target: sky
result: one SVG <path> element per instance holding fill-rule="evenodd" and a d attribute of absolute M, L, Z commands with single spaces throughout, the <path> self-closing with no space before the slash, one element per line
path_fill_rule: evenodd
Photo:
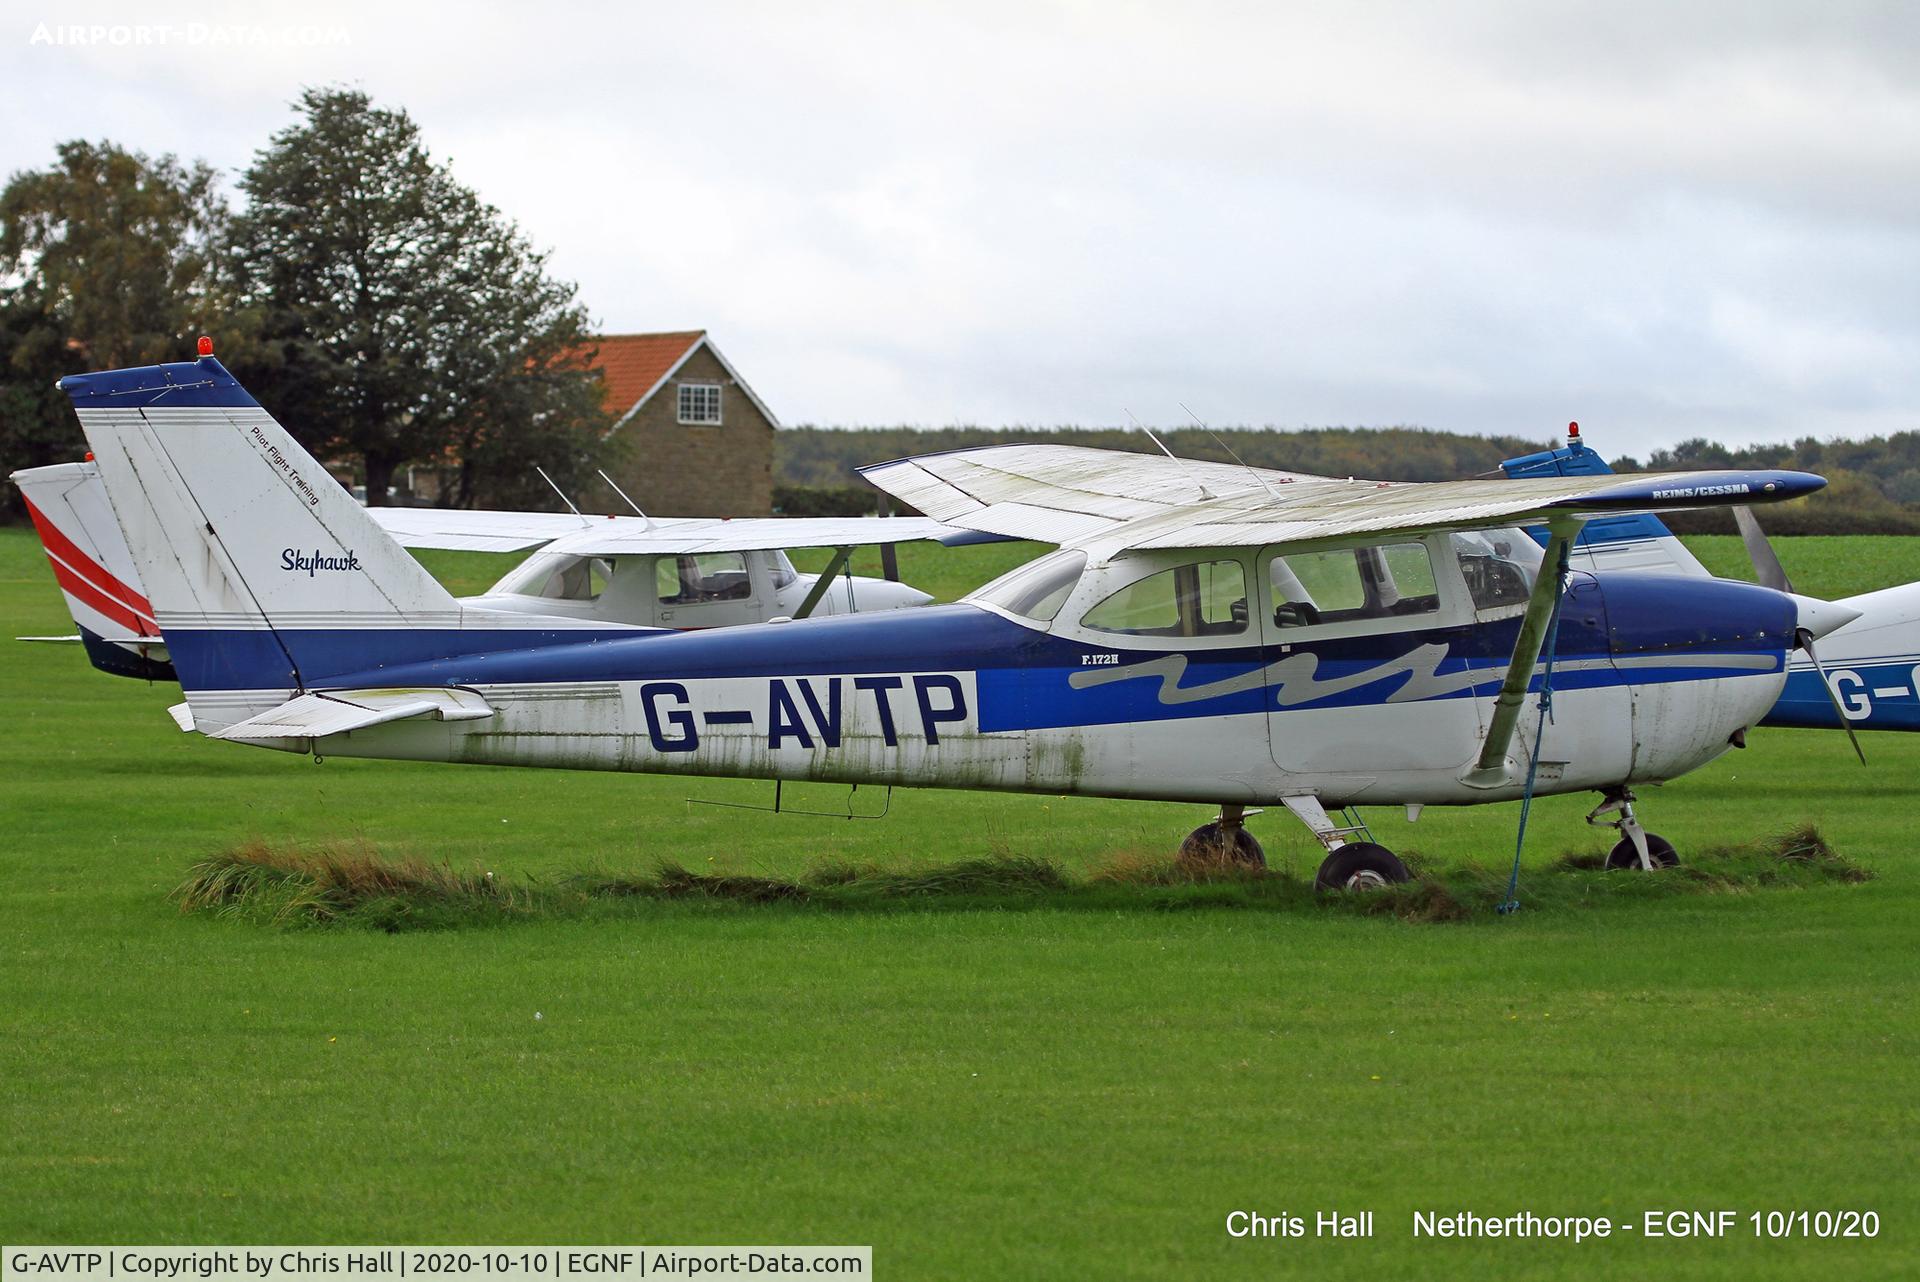
<path fill-rule="evenodd" d="M 0 172 L 46 166 L 58 141 L 84 136 L 242 171 L 306 85 L 351 84 L 415 116 L 435 154 L 546 251 L 606 333 L 703 327 L 785 424 L 1178 425 L 1414 425 L 1546 439 L 1576 418 L 1603 452 L 1641 454 L 1694 435 L 1741 443 L 1920 430 L 1920 4 L 1890 3 L 1101 3 L 567 4 L 94 5 L 11 0 L 0 8 Z"/>

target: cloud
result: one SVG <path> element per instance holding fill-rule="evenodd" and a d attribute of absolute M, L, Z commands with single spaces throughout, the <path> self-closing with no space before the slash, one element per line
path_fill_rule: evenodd
<path fill-rule="evenodd" d="M 19 99 L 43 105 L 0 140 L 7 169 L 43 164 L 60 138 L 97 135 L 239 167 L 280 126 L 301 84 L 348 80 L 412 111 L 459 174 L 522 224 L 612 330 L 707 326 L 785 420 L 848 423 L 1180 422 L 1182 401 L 1216 423 L 1412 423 L 1543 436 L 1578 416 L 1606 449 L 1640 453 L 1688 434 L 1739 440 L 1920 428 L 1920 239 L 1912 193 L 1920 188 L 1920 22 L 1904 4 L 1483 5 L 1087 5 L 334 6 L 299 18 L 347 33 L 346 44 L 33 45 L 31 12 L 0 36 L 0 69 Z M 255 8 L 206 4 L 169 20 L 146 6 L 105 7 L 84 21 L 276 27 Z"/>

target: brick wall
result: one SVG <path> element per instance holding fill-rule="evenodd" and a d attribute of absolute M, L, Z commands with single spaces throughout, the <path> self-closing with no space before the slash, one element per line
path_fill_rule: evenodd
<path fill-rule="evenodd" d="M 608 472 L 650 516 L 767 516 L 772 510 L 773 427 L 704 345 L 615 433 L 624 455 Z M 722 424 L 718 426 L 683 425 L 678 422 L 679 382 L 720 384 Z M 608 505 L 605 511 L 623 511 L 623 506 Z"/>

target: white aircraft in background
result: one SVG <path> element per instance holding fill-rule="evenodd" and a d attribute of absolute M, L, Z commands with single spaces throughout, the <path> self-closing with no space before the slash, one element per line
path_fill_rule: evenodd
<path fill-rule="evenodd" d="M 1911 581 L 1836 601 L 1860 616 L 1819 641 L 1817 657 L 1811 644 L 1790 660 L 1785 688 L 1760 725 L 1856 730 L 1920 731 L 1920 583 Z M 1711 573 L 1656 516 L 1649 512 L 1606 517 L 1589 522 L 1573 549 L 1574 565 L 1709 578 Z M 1564 447 L 1506 460 L 1500 467 L 1511 478 L 1614 475 L 1602 457 L 1582 440 L 1578 423 L 1571 423 Z M 1733 511 L 1759 583 L 1786 593 L 1794 589 L 1752 512 L 1737 506 Z M 1534 529 L 1536 541 L 1545 543 L 1545 530 Z"/>
<path fill-rule="evenodd" d="M 1596 789 L 1604 799 L 1589 818 L 1619 827 L 1612 865 L 1650 868 L 1674 857 L 1634 816 L 1634 787 L 1683 775 L 1726 752 L 1779 698 L 1791 649 L 1852 619 L 1853 610 L 1755 585 L 1566 570 L 1567 548 L 1592 515 L 1787 500 L 1825 484 L 1805 472 L 1757 471 L 1405 485 L 1335 480 L 1044 444 L 966 450 L 869 467 L 867 479 L 940 522 L 1061 546 L 955 604 L 686 633 L 454 599 L 211 358 L 64 378 L 185 693 L 181 723 L 212 738 L 328 755 L 1143 798 L 1219 804 L 1221 817 L 1188 838 L 1197 847 L 1258 861 L 1243 822 L 1248 807 L 1279 803 L 1308 825 L 1329 851 L 1317 883 L 1350 889 L 1407 877 L 1397 857 L 1327 812 L 1350 804 L 1454 805 Z M 1555 715 L 1522 715 L 1549 674 Z M 1545 555 L 1518 527 L 1537 521 L 1553 532 Z"/>
<path fill-rule="evenodd" d="M 383 507 L 368 510 L 375 521 L 406 548 L 509 552 L 541 548 L 479 596 L 459 599 L 484 609 L 681 629 L 699 629 L 803 617 L 920 606 L 933 597 L 899 581 L 843 573 L 854 548 L 930 539 L 954 545 L 980 541 L 979 535 L 918 517 L 751 519 L 588 517 L 567 513 L 505 512 Z M 94 667 L 113 674 L 168 681 L 175 679 L 152 605 L 113 515 L 95 463 L 89 461 L 18 470 L 10 478 L 20 489 L 79 633 L 23 640 L 82 642 Z M 835 556 L 819 575 L 796 572 L 784 548 L 834 548 Z M 283 548 L 288 571 L 317 577 L 326 570 L 311 563 L 315 550 Z"/>

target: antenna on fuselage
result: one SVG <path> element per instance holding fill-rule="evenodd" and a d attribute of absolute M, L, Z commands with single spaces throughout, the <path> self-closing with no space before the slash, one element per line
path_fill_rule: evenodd
<path fill-rule="evenodd" d="M 1280 501 L 1280 495 L 1258 470 L 1251 467 L 1227 444 L 1223 438 L 1189 408 L 1183 402 L 1179 406 L 1228 453 L 1235 463 L 1246 469 L 1268 494 L 1276 501 Z"/>
<path fill-rule="evenodd" d="M 545 471 L 541 466 L 535 464 L 535 470 L 540 476 L 561 499 L 563 503 L 574 515 L 582 520 L 583 524 L 591 524 L 584 516 L 564 492 Z"/>
<path fill-rule="evenodd" d="M 1152 430 L 1138 420 L 1129 409 L 1124 411 L 1135 426 L 1144 432 L 1169 459 L 1176 463 L 1195 485 L 1203 498 L 1211 500 L 1216 498 L 1187 466 L 1186 462 L 1178 458 Z"/>
<path fill-rule="evenodd" d="M 601 469 L 595 469 L 600 478 L 646 523 L 647 528 L 651 529 L 653 525 L 652 521 L 629 495 Z"/>

